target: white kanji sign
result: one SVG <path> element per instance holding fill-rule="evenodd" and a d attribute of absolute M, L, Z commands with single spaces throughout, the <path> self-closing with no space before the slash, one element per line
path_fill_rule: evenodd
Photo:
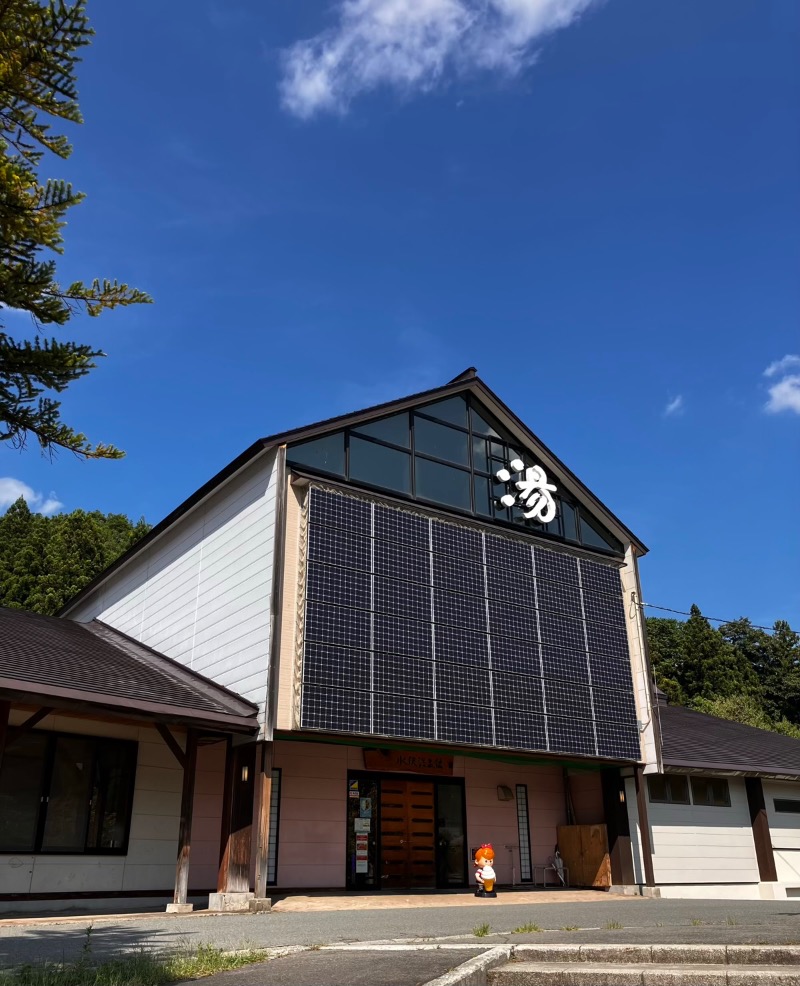
<path fill-rule="evenodd" d="M 552 496 L 558 487 L 548 482 L 546 473 L 541 466 L 530 466 L 526 468 L 520 459 L 515 459 L 510 462 L 510 466 L 514 473 L 521 474 L 521 478 L 514 482 L 513 486 L 517 490 L 516 494 L 508 492 L 499 499 L 503 506 L 510 507 L 516 505 L 523 507 L 523 516 L 527 519 L 535 519 L 545 524 L 553 520 L 556 514 L 556 503 Z M 496 477 L 500 482 L 507 483 L 511 482 L 512 472 L 503 468 L 496 472 Z"/>

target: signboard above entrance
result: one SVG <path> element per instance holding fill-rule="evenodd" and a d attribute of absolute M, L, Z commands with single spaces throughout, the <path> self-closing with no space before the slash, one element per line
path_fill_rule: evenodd
<path fill-rule="evenodd" d="M 364 749 L 364 765 L 366 770 L 386 772 L 407 772 L 446 776 L 453 776 L 453 757 L 440 754 L 419 753 L 396 750 Z"/>

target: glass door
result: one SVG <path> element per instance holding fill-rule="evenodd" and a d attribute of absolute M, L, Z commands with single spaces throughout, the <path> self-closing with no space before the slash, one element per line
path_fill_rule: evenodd
<path fill-rule="evenodd" d="M 436 827 L 437 865 L 437 886 L 442 887 L 449 887 L 463 886 L 467 884 L 464 789 L 462 783 L 455 781 L 439 781 L 437 784 Z"/>

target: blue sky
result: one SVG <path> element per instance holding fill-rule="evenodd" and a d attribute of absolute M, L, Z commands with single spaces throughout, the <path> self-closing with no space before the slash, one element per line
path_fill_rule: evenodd
<path fill-rule="evenodd" d="M 800 623 L 798 487 L 800 480 L 800 139 L 796 119 L 800 96 L 800 6 L 793 0 L 421 0 L 311 0 L 292 4 L 251 0 L 143 1 L 133 7 L 94 1 L 89 8 L 98 35 L 79 72 L 84 126 L 74 131 L 75 154 L 53 169 L 89 195 L 69 219 L 61 278 L 119 277 L 153 294 L 156 304 L 73 323 L 74 336 L 100 345 L 108 354 L 99 369 L 64 395 L 65 417 L 93 440 L 114 442 L 129 453 L 124 461 L 91 463 L 0 449 L 0 498 L 25 488 L 39 510 L 100 509 L 157 521 L 257 437 L 444 383 L 470 365 L 651 549 L 641 566 L 645 599 L 684 610 L 694 601 L 711 615 Z M 10 316 L 11 332 L 29 329 L 24 317 Z"/>

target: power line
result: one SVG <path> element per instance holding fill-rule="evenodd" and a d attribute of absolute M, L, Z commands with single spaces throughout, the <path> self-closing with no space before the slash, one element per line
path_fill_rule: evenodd
<path fill-rule="evenodd" d="M 638 604 L 643 608 L 650 608 L 685 616 L 691 616 L 691 612 L 682 611 L 675 609 L 644 602 Z M 731 623 L 737 621 L 733 620 L 718 618 L 702 614 L 704 618 L 710 621 L 721 623 Z M 750 626 L 755 629 L 761 629 L 767 631 L 773 631 L 774 627 L 752 624 L 751 622 Z M 789 627 L 790 631 L 796 633 L 798 632 Z"/>

